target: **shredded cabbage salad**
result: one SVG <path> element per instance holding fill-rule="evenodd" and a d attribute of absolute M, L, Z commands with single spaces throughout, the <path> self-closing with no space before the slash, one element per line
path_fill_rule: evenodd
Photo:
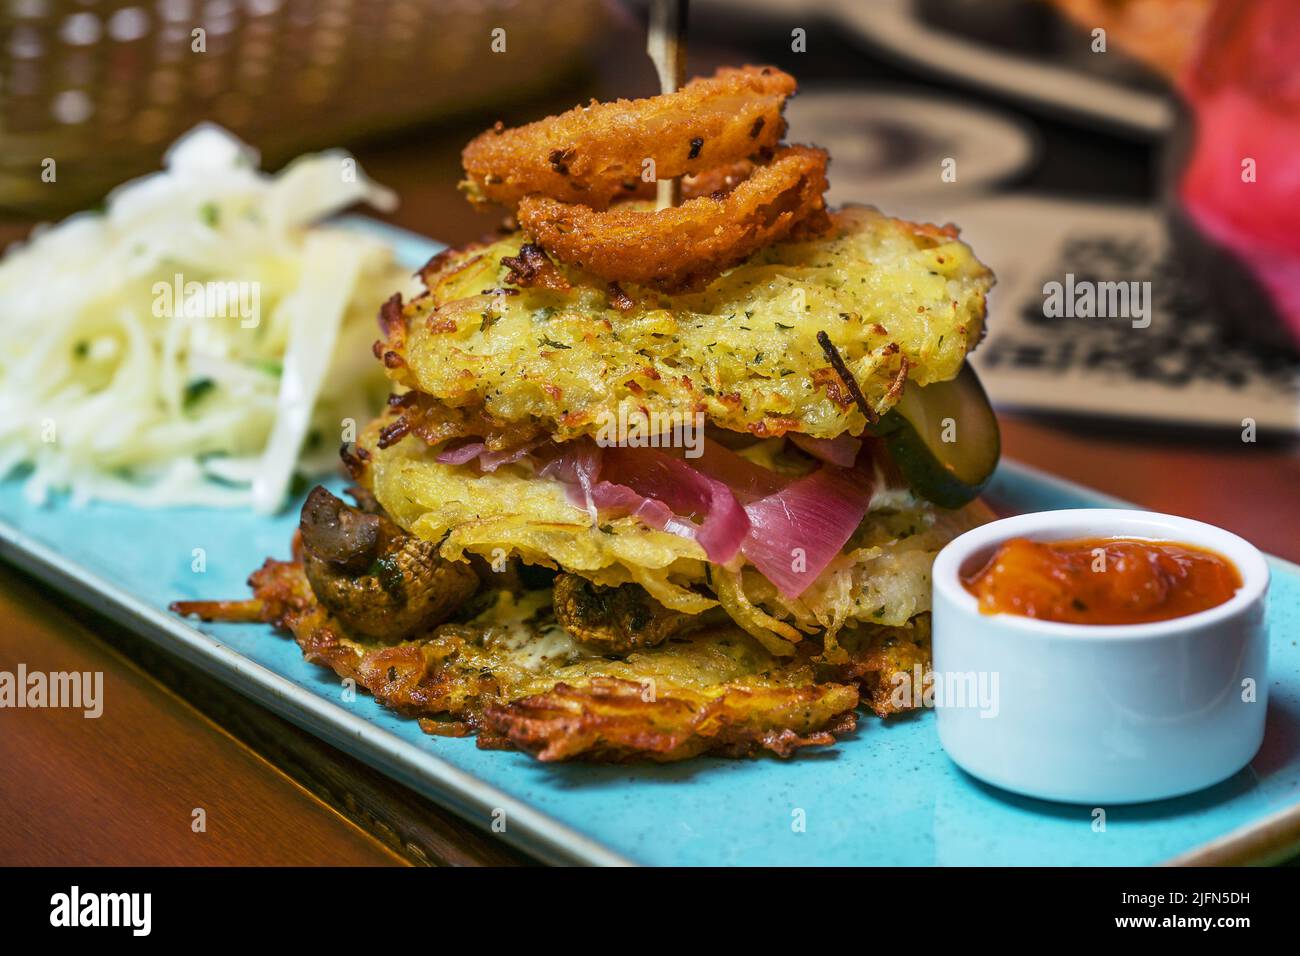
<path fill-rule="evenodd" d="M 367 180 L 348 153 L 332 151 L 301 157 L 275 176 L 261 173 L 256 153 L 220 128 L 204 125 L 190 132 L 168 150 L 163 170 L 115 189 L 102 212 L 84 212 L 38 231 L 0 260 L 0 478 L 24 473 L 27 498 L 41 504 L 52 491 L 68 491 L 75 503 L 97 498 L 146 506 L 251 506 L 263 514 L 281 508 L 297 475 L 317 474 L 336 462 L 339 443 L 371 416 L 388 389 L 371 351 L 378 305 L 396 291 L 410 294 L 412 280 L 380 239 L 319 221 L 360 200 L 385 211 L 396 205 L 393 194 Z"/>

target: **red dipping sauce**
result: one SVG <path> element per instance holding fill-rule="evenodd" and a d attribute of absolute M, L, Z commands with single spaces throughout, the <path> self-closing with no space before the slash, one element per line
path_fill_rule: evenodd
<path fill-rule="evenodd" d="M 1239 571 L 1228 559 L 1216 553 L 1181 543 L 1110 537 L 1047 542 L 1018 538 L 1005 541 L 982 569 L 961 579 L 965 589 L 977 598 L 982 614 L 1007 613 L 1055 622 L 1100 625 L 1134 624 L 1168 620 L 1199 612 L 1227 602 L 1243 584 Z"/>

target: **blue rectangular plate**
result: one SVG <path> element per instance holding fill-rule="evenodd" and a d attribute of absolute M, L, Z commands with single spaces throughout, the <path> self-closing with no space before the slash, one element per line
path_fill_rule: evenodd
<path fill-rule="evenodd" d="M 884 723 L 868 716 L 833 749 L 805 752 L 791 761 L 699 759 L 669 766 L 545 765 L 521 754 L 478 750 L 472 739 L 432 738 L 362 694 L 349 702 L 334 674 L 304 662 L 294 642 L 262 625 L 194 625 L 165 611 L 172 599 L 244 597 L 246 577 L 268 556 L 286 556 L 298 509 L 267 519 L 248 512 L 195 509 L 146 510 L 98 503 L 75 509 L 62 500 L 38 510 L 24 501 L 19 480 L 0 482 L 0 555 L 149 638 L 280 714 L 484 828 L 504 818 L 503 840 L 555 863 L 722 865 L 1138 865 L 1247 857 L 1273 858 L 1295 845 L 1300 828 L 1300 567 L 1271 558 L 1269 715 L 1264 746 L 1250 766 L 1217 787 L 1177 800 L 1108 809 L 1104 832 L 1093 828 L 1093 808 L 1020 798 L 980 783 L 957 769 L 941 751 L 930 712 Z M 1115 500 L 1005 461 L 987 492 L 986 499 L 1001 513 L 1116 505 Z M 403 261 L 418 265 L 440 248 L 426 239 L 385 228 Z M 206 572 L 191 571 L 194 548 L 206 551 Z"/>

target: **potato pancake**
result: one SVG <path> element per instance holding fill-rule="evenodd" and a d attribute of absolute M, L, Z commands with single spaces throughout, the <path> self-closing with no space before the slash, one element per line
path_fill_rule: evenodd
<path fill-rule="evenodd" d="M 498 423 L 526 422 L 561 441 L 597 433 L 604 423 L 641 414 L 672 416 L 683 422 L 703 413 L 712 424 L 764 437 L 794 432 L 825 438 L 860 432 L 868 423 L 817 338 L 820 331 L 828 336 L 875 415 L 890 409 L 907 381 L 923 385 L 952 378 L 982 333 L 986 295 L 994 279 L 951 228 L 912 224 L 858 205 L 833 214 L 833 230 L 819 239 L 779 243 L 761 250 L 696 293 L 667 295 L 639 286 L 610 287 L 579 271 L 545 262 L 547 281 L 520 287 L 509 280 L 527 238 L 521 233 L 440 257 L 424 273 L 430 292 L 384 318 L 389 340 L 376 346 L 394 380 L 449 406 L 479 409 Z"/>
<path fill-rule="evenodd" d="M 878 671 L 889 662 L 878 650 L 892 635 L 887 628 L 866 639 L 858 673 L 838 666 L 844 680 L 819 679 L 819 670 L 831 673 L 809 658 L 781 663 L 738 628 L 722 625 L 611 661 L 598 648 L 583 646 L 554 622 L 550 589 L 515 594 L 502 590 L 484 592 L 488 604 L 462 623 L 448 623 L 403 643 L 388 645 L 354 640 L 318 603 L 299 562 L 269 561 L 250 578 L 262 620 L 291 631 L 306 657 L 369 690 L 382 704 L 409 716 L 420 717 L 423 730 L 436 735 L 462 736 L 477 731 L 480 748 L 523 748 L 543 760 L 673 761 L 708 753 L 740 757 L 765 751 L 786 757 L 801 747 L 834 744 L 834 734 L 854 729 L 859 689 L 897 680 Z"/>
<path fill-rule="evenodd" d="M 988 519 L 988 510 L 977 502 L 957 512 L 936 508 L 899 489 L 881 495 L 844 550 L 797 600 L 787 600 L 751 565 L 731 569 L 710 564 L 696 541 L 648 526 L 633 515 L 594 521 L 588 512 L 569 501 L 562 483 L 539 477 L 526 459 L 483 474 L 470 467 L 437 462 L 437 451 L 411 437 L 383 449 L 377 446 L 384 418 L 365 430 L 358 443 L 368 456 L 361 479 L 392 519 L 406 531 L 438 545 L 442 558 L 459 562 L 474 554 L 496 564 L 509 557 L 575 573 L 603 586 L 637 583 L 665 607 L 695 615 L 722 604 L 734 619 L 775 653 L 789 655 L 806 634 L 822 633 L 830 649 L 839 630 L 852 622 L 902 626 L 930 608 L 930 566 L 937 552 L 956 535 Z"/>

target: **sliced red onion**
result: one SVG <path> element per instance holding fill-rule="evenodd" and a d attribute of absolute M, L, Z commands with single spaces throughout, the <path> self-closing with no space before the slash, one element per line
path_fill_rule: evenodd
<path fill-rule="evenodd" d="M 462 465 L 478 457 L 487 448 L 482 441 L 472 440 L 453 448 L 445 448 L 436 458 L 439 463 L 455 465 Z"/>
<path fill-rule="evenodd" d="M 825 464 L 813 473 L 792 483 L 777 493 L 746 505 L 745 510 L 752 528 L 741 547 L 744 554 L 788 599 L 795 599 L 814 581 L 838 554 L 863 520 L 872 497 L 874 478 L 866 468 L 847 469 Z"/>
<path fill-rule="evenodd" d="M 476 459 L 481 471 L 492 472 L 503 465 L 517 462 L 532 452 L 541 442 L 540 440 L 522 445 L 512 449 L 501 451 L 489 451 L 483 441 L 473 439 L 452 447 L 447 447 L 437 457 L 437 462 L 445 464 L 460 465 L 466 464 Z"/>
<path fill-rule="evenodd" d="M 484 450 L 478 457 L 479 468 L 484 472 L 493 472 L 502 465 L 511 464 L 519 461 L 528 455 L 541 444 L 543 440 L 536 440 L 509 450 L 494 452 Z"/>
<path fill-rule="evenodd" d="M 602 513 L 631 515 L 639 518 L 649 526 L 661 530 L 668 528 L 678 520 L 669 507 L 661 502 L 641 495 L 629 487 L 602 480 L 592 487 L 592 495 L 597 507 Z"/>
<path fill-rule="evenodd" d="M 567 484 L 581 485 L 584 478 L 593 483 L 599 476 L 601 465 L 601 448 L 593 442 L 583 439 L 573 441 L 550 445 L 544 450 L 539 450 L 539 457 L 543 462 L 538 473 L 543 477 L 553 478 Z"/>
<path fill-rule="evenodd" d="M 792 433 L 786 436 L 799 448 L 811 456 L 824 462 L 846 468 L 852 468 L 862 447 L 862 441 L 849 435 L 841 435 L 833 439 L 824 439 Z"/>
<path fill-rule="evenodd" d="M 665 530 L 695 538 L 713 563 L 726 563 L 735 556 L 749 531 L 749 519 L 728 485 L 699 471 L 682 460 L 656 450 L 613 448 L 606 450 L 601 476 L 612 483 L 624 485 L 644 497 L 663 503 L 682 521 L 674 526 L 665 525 Z"/>
<path fill-rule="evenodd" d="M 571 501 L 575 487 L 580 496 L 575 503 L 589 513 L 594 525 L 598 520 L 598 510 L 593 495 L 593 488 L 600 476 L 602 464 L 602 448 L 586 438 L 560 444 L 556 455 L 544 464 L 537 474 L 543 477 L 553 478 L 569 486 Z"/>
<path fill-rule="evenodd" d="M 724 483 L 730 488 L 740 502 L 745 503 L 776 493 L 790 483 L 792 479 L 753 462 L 711 439 L 706 439 L 703 444 L 703 454 L 698 458 L 689 460 L 687 464 L 708 476 Z"/>
<path fill-rule="evenodd" d="M 564 482 L 570 501 L 593 515 L 634 515 L 651 527 L 697 540 L 712 563 L 727 563 L 740 551 L 789 598 L 796 598 L 824 571 L 861 523 L 872 498 L 874 478 L 866 464 L 851 469 L 827 464 L 801 479 L 793 480 L 751 462 L 712 441 L 705 442 L 705 455 L 689 462 L 654 449 L 602 448 L 586 440 L 565 443 L 540 469 L 538 474 Z M 843 461 L 846 444 L 834 451 Z"/>

